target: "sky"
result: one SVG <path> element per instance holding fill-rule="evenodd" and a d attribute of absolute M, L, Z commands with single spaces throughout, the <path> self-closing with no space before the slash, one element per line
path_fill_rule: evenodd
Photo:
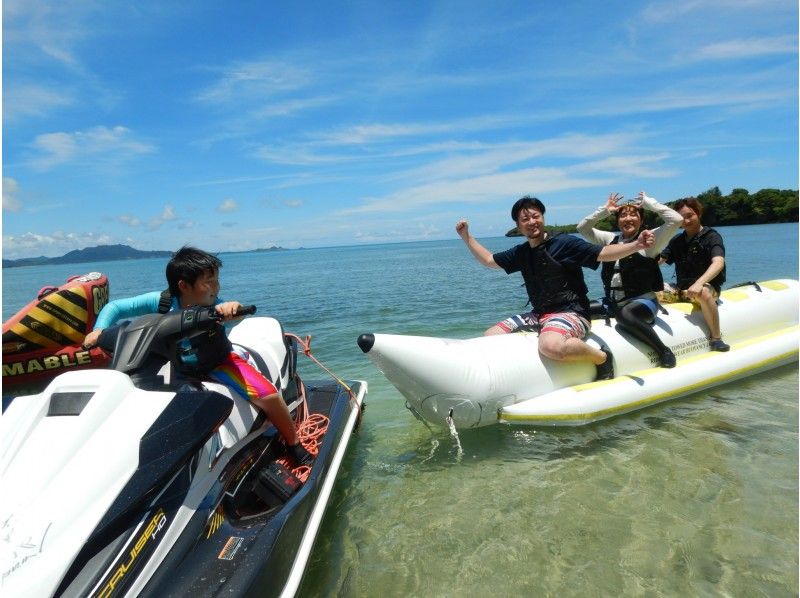
<path fill-rule="evenodd" d="M 513 226 L 509 207 L 524 194 L 543 200 L 548 224 L 574 224 L 616 191 L 630 197 L 642 190 L 665 202 L 717 187 L 726 195 L 733 189 L 798 188 L 798 5 L 796 0 L 504 1 L 211 1 L 2 0 L 2 249 L 4 258 L 62 255 L 75 248 L 122 243 L 139 249 L 173 250 L 188 243 L 216 253 L 270 247 L 316 247 L 456 238 L 454 223 L 466 217 L 476 237 L 500 236 Z"/>

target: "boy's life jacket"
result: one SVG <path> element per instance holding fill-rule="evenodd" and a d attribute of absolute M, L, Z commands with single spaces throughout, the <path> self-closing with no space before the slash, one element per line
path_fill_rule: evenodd
<path fill-rule="evenodd" d="M 222 323 L 217 323 L 215 326 L 179 344 L 179 363 L 176 364 L 183 374 L 198 377 L 204 377 L 229 357 L 233 349 Z M 159 299 L 158 312 L 163 314 L 172 310 L 173 296 L 167 288 L 161 294 Z"/>

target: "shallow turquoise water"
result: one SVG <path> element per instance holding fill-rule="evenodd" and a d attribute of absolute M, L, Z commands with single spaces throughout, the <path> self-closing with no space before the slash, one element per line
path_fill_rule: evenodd
<path fill-rule="evenodd" d="M 403 407 L 404 400 L 360 352 L 354 341 L 362 331 L 473 337 L 504 316 L 521 311 L 526 301 L 520 279 L 480 267 L 457 240 L 436 242 L 223 255 L 223 296 L 259 306 L 259 314 L 279 317 L 287 331 L 312 335 L 314 355 L 345 378 L 368 380 L 370 390 L 362 428 L 352 441 L 301 588 L 301 595 L 377 596 L 526 595 L 798 595 L 798 378 L 796 365 L 583 428 L 554 430 L 501 426 L 459 433 L 460 448 L 445 430 L 429 430 Z M 797 276 L 797 224 L 720 228 L 728 247 L 728 283 Z M 112 298 L 164 287 L 162 260 L 3 270 L 3 320 L 27 303 L 41 286 L 62 282 L 68 275 L 97 269 L 109 275 Z M 306 359 L 300 370 L 307 379 L 325 375 Z M 493 250 L 506 248 L 516 241 L 502 238 L 483 240 Z M 586 272 L 592 296 L 600 295 L 599 274 Z"/>

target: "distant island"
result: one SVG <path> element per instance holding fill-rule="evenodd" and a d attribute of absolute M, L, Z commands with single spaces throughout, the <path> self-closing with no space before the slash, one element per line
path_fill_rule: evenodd
<path fill-rule="evenodd" d="M 83 263 L 103 261 L 113 261 L 130 260 L 157 257 L 170 257 L 173 253 L 166 251 L 141 251 L 125 245 L 103 245 L 71 251 L 61 257 L 48 258 L 44 256 L 12 260 L 2 259 L 2 267 L 7 268 L 27 266 Z"/>
<path fill-rule="evenodd" d="M 261 248 L 240 252 L 220 252 L 223 253 L 257 253 L 261 252 L 282 251 L 286 251 L 287 249 L 277 246 L 273 246 L 269 248 Z"/>
<path fill-rule="evenodd" d="M 132 260 L 152 258 L 171 258 L 173 251 L 146 251 L 138 250 L 126 245 L 119 244 L 115 245 L 103 245 L 71 251 L 60 257 L 49 258 L 43 256 L 31 258 L 11 259 L 2 259 L 2 268 L 44 265 L 87 263 L 94 262 Z M 284 251 L 281 247 L 273 246 L 269 248 L 254 249 L 248 252 Z"/>
<path fill-rule="evenodd" d="M 753 194 L 742 188 L 734 189 L 728 196 L 723 196 L 717 186 L 695 196 L 703 206 L 704 210 L 702 221 L 705 226 L 727 226 L 792 222 L 798 222 L 798 190 L 763 189 Z M 644 227 L 649 228 L 660 226 L 660 221 L 654 213 L 645 210 L 644 217 Z M 577 224 L 567 225 L 545 226 L 549 231 L 573 233 L 577 232 Z M 597 229 L 609 231 L 615 230 L 615 221 L 613 217 L 609 217 L 595 224 Z M 507 237 L 521 236 L 515 226 L 506 233 Z M 655 198 L 671 207 L 680 199 L 664 201 L 660 198 Z M 598 200 L 598 205 L 604 202 Z"/>

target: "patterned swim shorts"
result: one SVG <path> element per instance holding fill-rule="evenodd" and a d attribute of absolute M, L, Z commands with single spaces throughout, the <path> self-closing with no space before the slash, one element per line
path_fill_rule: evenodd
<path fill-rule="evenodd" d="M 534 312 L 515 315 L 496 324 L 507 333 L 526 331 L 538 330 L 542 332 L 556 332 L 568 338 L 576 338 L 581 339 L 588 334 L 590 327 L 590 321 L 573 312 L 565 312 L 544 314 L 540 317 Z"/>
<path fill-rule="evenodd" d="M 248 400 L 255 398 L 262 398 L 278 392 L 275 386 L 250 364 L 235 353 L 231 353 L 229 357 L 209 373 L 209 377 L 236 391 Z"/>

